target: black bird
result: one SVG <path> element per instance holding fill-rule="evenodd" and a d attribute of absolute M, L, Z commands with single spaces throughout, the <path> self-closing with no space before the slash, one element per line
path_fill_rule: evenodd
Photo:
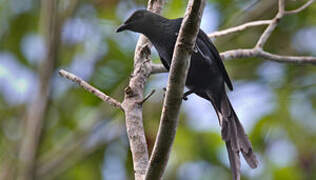
<path fill-rule="evenodd" d="M 233 86 L 218 52 L 214 45 L 204 32 L 200 28 L 196 41 L 195 47 L 191 57 L 191 61 L 186 82 L 189 91 L 184 94 L 184 99 L 192 93 L 194 93 L 203 98 L 211 102 L 216 111 L 221 129 L 222 139 L 225 141 L 234 180 L 240 180 L 240 161 L 239 152 L 243 153 L 243 156 L 251 168 L 256 168 L 258 163 L 250 142 L 226 94 L 224 82 L 230 90 L 233 90 Z M 167 19 L 159 15 L 146 10 L 138 10 L 131 15 L 117 30 L 117 32 L 128 30 L 144 34 L 152 43 L 157 50 L 159 54 L 162 64 L 169 70 L 178 33 L 180 29 L 183 18 L 173 19 Z"/>

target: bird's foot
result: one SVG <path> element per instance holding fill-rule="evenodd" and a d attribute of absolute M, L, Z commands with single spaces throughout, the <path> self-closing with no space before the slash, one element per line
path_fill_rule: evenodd
<path fill-rule="evenodd" d="M 190 91 L 185 92 L 183 95 L 182 99 L 186 101 L 188 100 L 188 96 L 193 93 L 195 92 L 192 90 L 188 90 Z M 167 90 L 164 86 L 163 91 L 164 91 L 163 95 L 163 98 L 165 98 L 165 95 Z"/>
<path fill-rule="evenodd" d="M 190 90 L 188 91 L 183 94 L 183 98 L 182 99 L 186 101 L 187 99 L 188 101 L 188 96 L 193 93 L 195 92 L 192 90 Z"/>

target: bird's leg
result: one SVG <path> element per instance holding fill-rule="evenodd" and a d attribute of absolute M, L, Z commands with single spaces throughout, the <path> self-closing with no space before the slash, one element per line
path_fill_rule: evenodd
<path fill-rule="evenodd" d="M 194 93 L 194 90 L 188 90 L 188 91 L 184 93 L 182 99 L 186 101 L 187 100 L 189 99 L 187 97 L 193 93 Z M 163 88 L 164 93 L 163 96 L 164 98 L 165 96 L 165 94 L 167 89 L 165 88 Z"/>
<path fill-rule="evenodd" d="M 188 100 L 187 96 L 188 96 L 193 93 L 194 93 L 194 90 L 189 90 L 183 94 L 183 100 L 186 100 L 184 101 Z"/>

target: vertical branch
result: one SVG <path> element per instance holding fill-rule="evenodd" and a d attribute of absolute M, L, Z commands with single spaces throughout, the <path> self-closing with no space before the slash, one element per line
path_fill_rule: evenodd
<path fill-rule="evenodd" d="M 168 162 L 169 156 L 176 132 L 178 121 L 179 112 L 182 100 L 183 92 L 186 78 L 190 62 L 192 50 L 194 46 L 199 29 L 202 14 L 205 4 L 205 0 L 190 0 L 187 7 L 184 19 L 181 25 L 180 31 L 176 43 L 171 65 L 166 95 L 164 102 L 163 107 L 158 134 L 150 160 L 145 177 L 146 180 L 161 179 Z"/>
<path fill-rule="evenodd" d="M 148 151 L 143 124 L 142 110 L 142 106 L 140 102 L 143 100 L 144 86 L 151 72 L 151 68 L 150 57 L 151 54 L 150 49 L 151 45 L 149 41 L 145 36 L 141 35 L 138 41 L 135 52 L 134 59 L 134 69 L 131 76 L 128 87 L 125 90 L 125 95 L 124 100 L 122 104 L 125 114 L 127 133 L 129 140 L 130 148 L 132 153 L 134 170 L 135 174 L 135 180 L 142 180 L 145 174 L 146 169 L 148 162 Z M 147 9 L 156 13 L 160 13 L 164 3 L 164 0 L 149 0 Z"/>
<path fill-rule="evenodd" d="M 39 140 L 41 135 L 43 125 L 43 121 L 45 113 L 47 108 L 51 86 L 51 80 L 56 62 L 57 54 L 57 45 L 59 41 L 59 35 L 57 12 L 57 0 L 42 0 L 41 3 L 41 27 L 40 27 L 44 34 L 46 47 L 46 56 L 44 60 L 39 67 L 39 88 L 38 92 L 35 96 L 34 101 L 30 105 L 28 110 L 26 119 L 24 127 L 24 135 L 21 142 L 21 148 L 19 156 L 20 165 L 19 170 L 18 179 L 25 180 L 30 180 L 35 178 L 36 156 L 39 144 Z"/>

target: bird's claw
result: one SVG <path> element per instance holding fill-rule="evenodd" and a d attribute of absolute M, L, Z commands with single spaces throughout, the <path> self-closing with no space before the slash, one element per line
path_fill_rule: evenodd
<path fill-rule="evenodd" d="M 187 99 L 188 101 L 188 96 L 194 92 L 194 90 L 190 90 L 188 91 L 183 94 L 183 95 L 182 99 L 186 101 Z"/>

